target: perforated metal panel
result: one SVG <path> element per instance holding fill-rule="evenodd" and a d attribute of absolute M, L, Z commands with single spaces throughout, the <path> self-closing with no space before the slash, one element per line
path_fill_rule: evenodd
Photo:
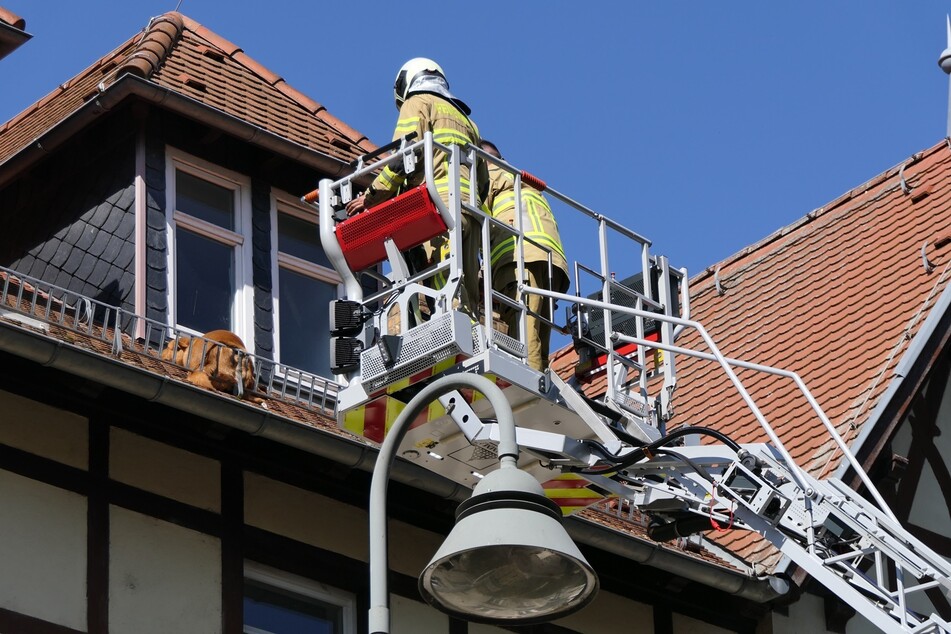
<path fill-rule="evenodd" d="M 620 393 L 615 395 L 614 400 L 618 405 L 629 412 L 646 420 L 651 420 L 653 412 L 649 404 L 639 399 L 632 398 L 624 394 Z"/>
<path fill-rule="evenodd" d="M 473 353 L 474 330 L 469 318 L 459 312 L 450 312 L 410 330 L 403 335 L 398 355 L 395 361 L 388 367 L 384 363 L 381 353 L 376 345 L 361 353 L 361 382 L 368 393 L 372 393 L 386 386 L 423 371 L 444 360 L 462 354 L 470 357 Z"/>
<path fill-rule="evenodd" d="M 517 340 L 505 334 L 495 332 L 493 335 L 493 341 L 499 348 L 514 355 L 524 359 L 527 355 L 527 350 L 526 346 Z"/>

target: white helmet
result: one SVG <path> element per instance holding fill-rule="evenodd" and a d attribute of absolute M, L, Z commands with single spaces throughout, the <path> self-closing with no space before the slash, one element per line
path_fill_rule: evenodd
<path fill-rule="evenodd" d="M 399 70 L 394 83 L 394 96 L 397 109 L 401 107 L 407 96 L 408 90 L 416 76 L 423 72 L 436 73 L 445 79 L 445 75 L 441 67 L 434 61 L 430 59 L 418 57 L 407 61 Z"/>

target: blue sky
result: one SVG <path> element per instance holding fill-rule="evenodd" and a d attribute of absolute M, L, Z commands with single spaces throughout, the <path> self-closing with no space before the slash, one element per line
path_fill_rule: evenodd
<path fill-rule="evenodd" d="M 951 2 L 932 0 L 910 2 L 837 0 L 702 2 L 501 1 L 384 3 L 215 0 L 182 0 L 180 11 L 243 48 L 245 52 L 376 142 L 388 142 L 396 116 L 391 88 L 396 71 L 405 59 L 422 54 L 442 63 L 454 92 L 469 103 L 484 135 L 498 143 L 510 161 L 541 177 L 557 189 L 654 240 L 654 250 L 695 274 L 935 143 L 946 135 L 949 81 L 935 62 L 946 45 L 945 17 Z M 33 39 L 0 63 L 0 120 L 7 120 L 146 25 L 150 17 L 175 9 L 179 0 L 0 0 L 1 5 L 25 18 Z M 591 227 L 560 218 L 569 259 L 596 247 Z"/>

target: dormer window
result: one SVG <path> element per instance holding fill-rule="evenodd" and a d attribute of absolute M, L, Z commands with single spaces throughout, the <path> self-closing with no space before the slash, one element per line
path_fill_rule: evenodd
<path fill-rule="evenodd" d="M 168 253 L 169 324 L 183 331 L 201 335 L 215 329 L 231 330 L 240 336 L 252 353 L 255 342 L 255 294 L 258 294 L 257 310 L 272 310 L 273 320 L 258 324 L 265 338 L 272 336 L 273 359 L 282 365 L 332 380 L 329 361 L 328 303 L 337 297 L 341 280 L 321 247 L 315 209 L 302 205 L 294 195 L 272 190 L 269 209 L 255 208 L 255 232 L 252 232 L 251 179 L 169 147 L 166 180 L 168 196 L 167 229 Z M 267 260 L 251 258 L 256 247 L 259 255 L 266 249 L 270 254 L 270 277 L 266 273 Z M 296 381 L 297 374 L 278 370 L 277 374 Z M 270 215 L 270 229 L 260 226 L 266 212 Z M 269 350 L 260 353 L 270 358 Z"/>
<path fill-rule="evenodd" d="M 167 178 L 169 207 L 167 218 L 168 232 L 170 317 L 173 325 L 198 334 L 218 329 L 232 330 L 242 337 L 250 350 L 253 345 L 250 314 L 250 301 L 252 293 L 249 228 L 250 224 L 249 183 L 242 177 L 208 165 L 170 149 L 169 173 Z"/>
<path fill-rule="evenodd" d="M 281 363 L 328 378 L 332 378 L 329 361 L 328 303 L 337 297 L 340 278 L 331 265 L 320 244 L 315 213 L 283 198 L 278 198 L 276 206 L 276 241 L 277 245 L 275 285 L 275 321 L 278 326 L 278 334 L 276 342 L 277 356 Z"/>

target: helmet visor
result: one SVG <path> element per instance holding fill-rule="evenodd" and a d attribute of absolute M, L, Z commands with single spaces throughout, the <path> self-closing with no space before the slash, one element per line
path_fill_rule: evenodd
<path fill-rule="evenodd" d="M 399 110 L 405 100 L 408 82 L 407 71 L 402 69 L 398 74 L 394 86 L 394 93 L 396 106 Z"/>

